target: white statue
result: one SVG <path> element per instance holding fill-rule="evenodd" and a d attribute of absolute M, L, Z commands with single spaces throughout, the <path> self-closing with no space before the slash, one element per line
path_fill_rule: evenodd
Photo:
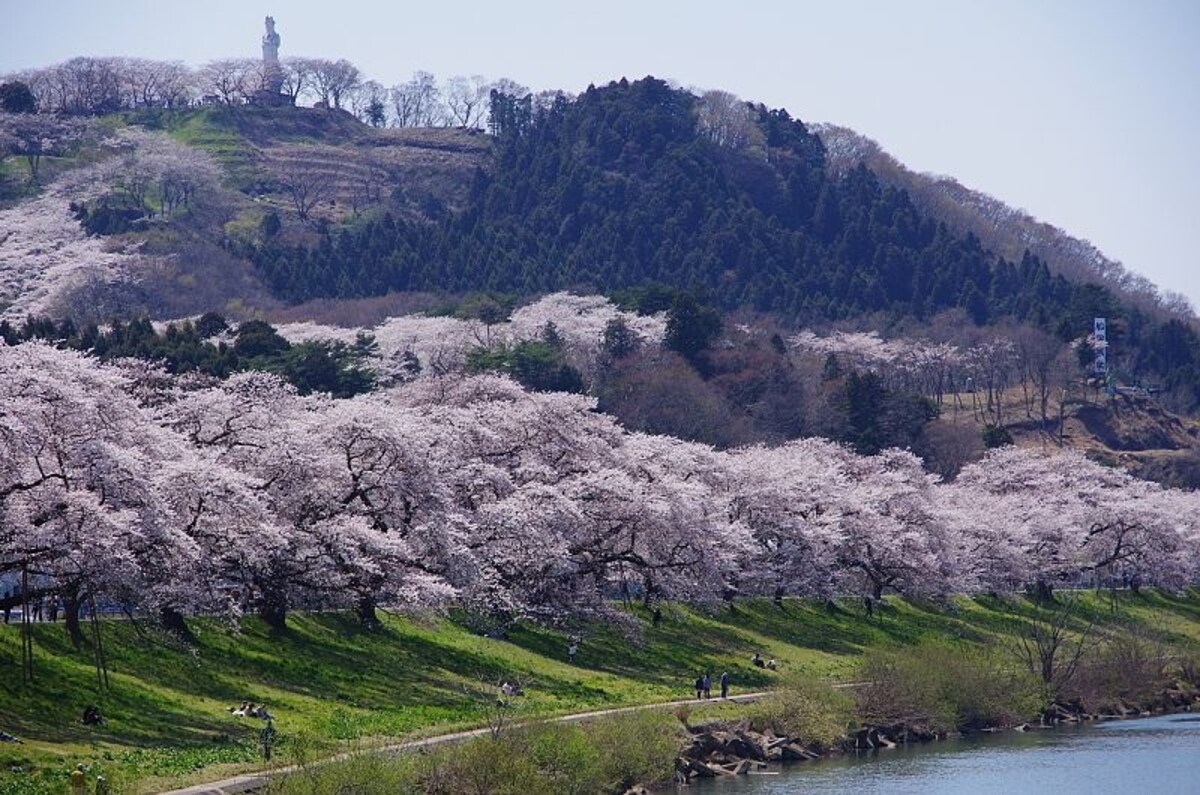
<path fill-rule="evenodd" d="M 272 16 L 265 17 L 265 25 L 266 31 L 262 39 L 262 48 L 264 64 L 267 65 L 278 63 L 278 55 L 281 39 L 275 28 L 275 22 Z"/>

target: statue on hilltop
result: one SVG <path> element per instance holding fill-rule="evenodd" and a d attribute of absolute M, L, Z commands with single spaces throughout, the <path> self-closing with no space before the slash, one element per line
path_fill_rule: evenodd
<path fill-rule="evenodd" d="M 290 104 L 294 101 L 291 96 L 283 93 L 284 74 L 279 61 L 279 50 L 281 38 L 275 28 L 275 19 L 269 15 L 265 19 L 265 32 L 262 38 L 262 88 L 256 92 L 253 101 L 255 105 L 276 106 Z"/>
<path fill-rule="evenodd" d="M 281 38 L 275 29 L 275 19 L 271 16 L 265 17 L 265 25 L 266 31 L 262 39 L 262 48 L 264 67 L 273 64 L 278 64 L 278 55 Z"/>

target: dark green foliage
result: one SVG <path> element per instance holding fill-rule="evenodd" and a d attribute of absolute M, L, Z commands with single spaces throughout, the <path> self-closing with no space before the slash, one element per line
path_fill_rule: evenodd
<path fill-rule="evenodd" d="M 360 366 L 365 357 L 374 352 L 374 339 L 362 335 L 353 346 L 338 342 L 308 342 L 291 345 L 266 322 L 258 320 L 241 323 L 234 346 L 205 341 L 228 327 L 225 320 L 215 313 L 207 313 L 196 323 L 171 323 L 159 334 L 145 317 L 128 321 L 113 320 L 105 332 L 90 324 L 78 330 L 69 319 L 59 324 L 45 318 L 28 318 L 20 328 L 0 320 L 0 339 L 10 346 L 31 340 L 45 340 L 73 349 L 91 353 L 101 359 L 137 358 L 158 362 L 170 373 L 198 372 L 224 379 L 237 371 L 260 370 L 275 373 L 288 380 L 303 394 L 317 391 L 330 393 L 336 397 L 347 397 L 369 391 L 374 384 L 372 373 Z"/>
<path fill-rule="evenodd" d="M 234 346 L 234 351 L 238 356 L 250 358 L 257 357 L 267 357 L 279 354 L 289 349 L 290 345 L 287 340 L 280 336 L 272 326 L 264 321 L 258 320 L 253 320 L 240 324 Z"/>
<path fill-rule="evenodd" d="M 266 239 L 271 239 L 277 236 L 281 230 L 282 224 L 278 213 L 272 210 L 263 215 L 259 225 L 262 236 Z"/>
<path fill-rule="evenodd" d="M 704 306 L 691 295 L 677 295 L 669 309 L 664 343 L 666 347 L 679 353 L 694 363 L 698 355 L 709 347 L 720 333 L 722 326 L 720 315 L 713 307 Z"/>
<path fill-rule="evenodd" d="M 387 117 L 385 106 L 381 100 L 377 98 L 373 98 L 369 103 L 366 110 L 366 121 L 372 126 L 378 128 L 385 126 Z"/>
<path fill-rule="evenodd" d="M 112 204 L 105 200 L 90 208 L 84 203 L 70 203 L 69 208 L 86 232 L 96 235 L 109 235 L 127 232 L 134 228 L 134 223 L 148 216 L 148 208 L 128 205 L 120 202 Z"/>
<path fill-rule="evenodd" d="M 489 115 L 488 128 L 490 133 L 498 138 L 515 137 L 528 134 L 533 124 L 532 95 L 527 94 L 521 98 L 495 89 L 490 92 L 489 103 Z"/>
<path fill-rule="evenodd" d="M 668 310 L 680 292 L 679 290 L 657 282 L 653 282 L 643 285 L 614 291 L 610 297 L 619 307 L 628 311 L 632 311 L 642 315 L 649 315 Z"/>
<path fill-rule="evenodd" d="M 559 391 L 583 393 L 585 389 L 582 378 L 577 370 L 565 363 L 561 341 L 543 339 L 522 341 L 510 347 L 477 348 L 467 353 L 467 368 L 477 372 L 492 370 L 507 373 L 528 388 L 539 391 Z"/>
<path fill-rule="evenodd" d="M 217 335 L 229 329 L 228 323 L 223 316 L 215 312 L 210 311 L 202 315 L 197 321 L 195 325 L 195 329 L 198 336 L 203 339 L 207 339 Z"/>
<path fill-rule="evenodd" d="M 692 96 L 651 77 L 630 83 L 623 80 L 528 115 L 522 99 L 498 95 L 496 158 L 490 173 L 478 172 L 467 210 L 432 228 L 387 216 L 330 232 L 312 249 L 267 244 L 251 253 L 278 294 L 295 301 L 321 296 L 362 296 L 393 290 L 504 290 L 527 294 L 570 287 L 613 291 L 643 311 L 666 308 L 661 298 L 679 288 L 708 290 L 720 306 L 746 305 L 795 317 L 839 317 L 879 310 L 923 316 L 962 303 L 982 322 L 989 315 L 1028 311 L 1046 291 L 1040 264 L 1032 260 L 995 283 L 992 273 L 1001 266 L 971 235 L 962 240 L 918 213 L 905 193 L 885 186 L 863 167 L 836 181 L 826 177 L 823 145 L 803 124 L 782 111 L 755 108 L 770 158 L 717 148 L 696 133 Z M 626 291 L 651 283 L 670 286 L 636 295 Z"/>
<path fill-rule="evenodd" d="M 607 323 L 603 333 L 602 348 L 605 354 L 612 359 L 620 359 L 634 352 L 639 347 L 640 339 L 637 335 L 628 325 L 623 318 L 617 317 Z"/>
<path fill-rule="evenodd" d="M 992 449 L 1013 444 L 1014 441 L 1009 431 L 1002 426 L 987 424 L 982 432 L 982 437 L 984 445 L 987 449 Z"/>
<path fill-rule="evenodd" d="M 911 448 L 925 425 L 939 415 L 936 404 L 924 397 L 895 393 L 887 389 L 876 374 L 851 372 L 843 385 L 843 409 L 845 413 L 845 428 L 840 440 L 850 444 L 859 454 L 872 455 L 888 447 Z"/>
<path fill-rule="evenodd" d="M 620 304 L 645 313 L 667 309 L 680 289 L 703 288 L 722 307 L 746 305 L 796 318 L 836 318 L 873 310 L 923 316 L 961 304 L 978 323 L 1002 314 L 1026 318 L 1044 303 L 1058 311 L 1072 299 L 1071 287 L 1030 255 L 1018 265 L 994 258 L 971 234 L 961 239 L 918 213 L 905 193 L 886 186 L 862 167 L 837 181 L 827 178 L 823 145 L 803 124 L 783 111 L 755 108 L 770 159 L 715 147 L 696 133 L 691 95 L 648 77 L 632 83 L 621 81 L 528 115 L 523 100 L 498 95 L 496 157 L 489 173 L 478 171 L 466 211 L 433 227 L 386 216 L 340 229 L 330 229 L 315 248 L 291 247 L 272 241 L 250 252 L 276 293 L 296 302 L 322 296 L 364 296 L 395 290 L 503 290 L 526 294 L 571 287 L 611 291 Z M 1096 301 L 1080 299 L 1077 308 L 1089 311 Z"/>
<path fill-rule="evenodd" d="M 34 113 L 37 109 L 37 103 L 34 95 L 26 83 L 14 80 L 0 84 L 0 111 L 8 113 Z"/>

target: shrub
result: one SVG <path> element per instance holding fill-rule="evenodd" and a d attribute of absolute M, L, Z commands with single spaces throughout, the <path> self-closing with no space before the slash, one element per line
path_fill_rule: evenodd
<path fill-rule="evenodd" d="M 682 740 L 682 729 L 670 715 L 646 712 L 607 718 L 584 724 L 546 723 L 391 758 L 368 754 L 304 769 L 272 785 L 272 795 L 353 793 L 367 795 L 390 793 L 421 793 L 425 795 L 586 795 L 623 792 L 634 784 L 655 784 L 669 781 Z"/>
<path fill-rule="evenodd" d="M 937 731 L 968 731 L 1020 723 L 1037 713 L 1045 700 L 1042 686 L 1029 672 L 1013 670 L 1006 659 L 990 648 L 961 645 L 951 646 L 930 645 L 895 651 L 868 652 L 860 676 L 871 684 L 858 689 L 859 712 L 865 722 L 881 725 L 907 724 Z"/>
<path fill-rule="evenodd" d="M 587 726 L 587 732 L 593 743 L 601 752 L 600 768 L 603 782 L 612 784 L 612 792 L 622 792 L 635 784 L 651 785 L 669 781 L 673 775 L 674 763 L 683 741 L 683 728 L 673 716 L 653 711 L 643 711 L 599 720 Z"/>
<path fill-rule="evenodd" d="M 752 726 L 759 731 L 771 730 L 777 734 L 792 737 L 805 745 L 832 746 L 842 737 L 855 719 L 854 696 L 843 690 L 835 690 L 828 683 L 796 680 L 786 684 L 782 689 L 762 700 L 750 714 Z"/>
<path fill-rule="evenodd" d="M 1124 631 L 1110 637 L 1082 660 L 1075 678 L 1064 695 L 1090 711 L 1107 712 L 1124 705 L 1141 706 L 1154 703 L 1171 684 L 1168 669 L 1169 658 L 1162 644 L 1142 634 Z"/>

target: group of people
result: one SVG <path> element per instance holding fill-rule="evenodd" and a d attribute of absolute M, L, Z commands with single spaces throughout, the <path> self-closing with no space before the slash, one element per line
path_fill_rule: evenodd
<path fill-rule="evenodd" d="M 274 716 L 270 714 L 264 704 L 259 704 L 249 701 L 244 701 L 237 707 L 230 707 L 229 710 L 234 716 L 243 717 L 251 717 L 266 720 L 272 720 Z"/>
<path fill-rule="evenodd" d="M 774 671 L 778 669 L 778 664 L 774 658 L 764 660 L 760 654 L 756 652 L 751 659 L 751 663 L 756 667 Z"/>
<path fill-rule="evenodd" d="M 88 795 L 87 779 L 88 775 L 88 767 L 81 762 L 70 774 L 69 778 L 72 795 Z M 110 791 L 107 779 L 102 775 L 96 775 L 94 795 L 109 795 Z"/>
<path fill-rule="evenodd" d="M 48 599 L 41 597 L 31 599 L 28 603 L 31 620 L 35 622 L 40 622 L 47 620 L 52 623 L 57 622 L 59 613 L 62 608 L 60 601 L 57 597 L 52 596 Z M 4 605 L 2 610 L 4 623 L 8 625 L 11 621 L 14 600 L 20 598 L 20 591 L 11 589 L 4 593 L 3 599 Z"/>
<path fill-rule="evenodd" d="M 698 700 L 711 698 L 712 680 L 710 673 L 704 672 L 698 676 L 695 682 L 696 697 Z M 728 698 L 728 694 L 730 681 L 730 675 L 727 671 L 723 671 L 719 679 L 720 691 L 720 699 Z"/>

